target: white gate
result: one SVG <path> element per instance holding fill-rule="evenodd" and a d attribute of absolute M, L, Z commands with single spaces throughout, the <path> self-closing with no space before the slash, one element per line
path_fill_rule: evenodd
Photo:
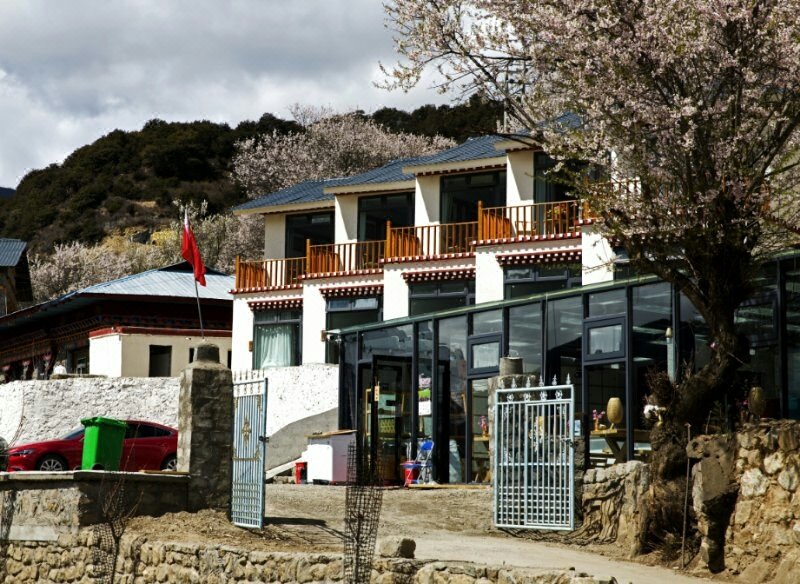
<path fill-rule="evenodd" d="M 267 379 L 243 379 L 234 381 L 234 413 L 232 471 L 231 521 L 238 526 L 262 529 L 264 524 L 265 506 L 264 490 L 266 466 Z"/>
<path fill-rule="evenodd" d="M 569 384 L 505 389 L 501 387 L 495 393 L 494 419 L 494 522 L 497 527 L 560 530 L 574 530 L 574 448 L 573 437 L 574 415 L 574 387 Z"/>

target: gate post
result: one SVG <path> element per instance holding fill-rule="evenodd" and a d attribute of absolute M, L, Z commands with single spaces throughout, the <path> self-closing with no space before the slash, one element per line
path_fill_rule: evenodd
<path fill-rule="evenodd" d="M 231 371 L 219 363 L 219 349 L 216 345 L 203 343 L 195 348 L 195 360 L 180 375 L 178 462 L 178 472 L 189 472 L 188 497 L 189 512 L 207 508 L 230 510 L 232 465 L 233 388 Z"/>

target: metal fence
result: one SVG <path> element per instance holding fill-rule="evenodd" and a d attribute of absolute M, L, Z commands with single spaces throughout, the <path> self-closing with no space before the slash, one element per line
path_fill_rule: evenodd
<path fill-rule="evenodd" d="M 265 511 L 265 500 L 264 493 L 267 447 L 266 431 L 267 419 L 267 379 L 249 374 L 240 374 L 234 380 L 234 419 L 233 434 L 231 520 L 234 524 L 242 527 L 263 528 Z"/>
<path fill-rule="evenodd" d="M 494 522 L 497 527 L 563 530 L 574 530 L 574 445 L 572 440 L 574 421 L 574 389 L 571 384 L 546 386 L 541 385 L 533 387 L 498 389 L 495 396 L 494 417 Z"/>

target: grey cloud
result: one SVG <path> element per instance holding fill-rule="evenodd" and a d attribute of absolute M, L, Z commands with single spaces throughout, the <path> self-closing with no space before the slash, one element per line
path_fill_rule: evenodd
<path fill-rule="evenodd" d="M 28 0 L 24 2 L 0 2 L 0 72 L 0 117 L 0 185 L 13 186 L 27 170 L 60 160 L 73 149 L 115 128 L 134 129 L 155 116 L 173 120 L 209 119 L 234 123 L 247 118 L 256 118 L 266 111 L 285 117 L 292 102 L 326 105 L 341 109 L 359 107 L 369 110 L 385 105 L 409 108 L 430 102 L 444 103 L 448 98 L 420 89 L 409 94 L 384 92 L 373 87 L 378 61 L 392 62 L 392 40 L 383 25 L 383 13 L 379 0 L 113 0 Z"/>

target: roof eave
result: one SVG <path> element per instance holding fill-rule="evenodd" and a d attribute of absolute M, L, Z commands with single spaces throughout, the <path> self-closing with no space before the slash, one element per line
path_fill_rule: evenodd
<path fill-rule="evenodd" d="M 297 211 L 305 211 L 319 209 L 331 209 L 335 207 L 334 199 L 302 203 L 291 203 L 279 205 L 266 205 L 261 207 L 257 207 L 249 209 L 233 210 L 233 215 L 242 216 L 260 214 L 274 214 L 287 213 Z"/>
<path fill-rule="evenodd" d="M 439 163 L 424 165 L 416 165 L 404 167 L 402 172 L 417 175 L 415 176 L 430 174 L 443 174 L 452 172 L 478 170 L 490 167 L 506 166 L 506 155 L 501 156 L 490 157 L 460 161 Z"/>
<path fill-rule="evenodd" d="M 391 191 L 410 190 L 414 190 L 417 182 L 413 179 L 408 180 L 379 183 L 372 183 L 356 185 L 349 185 L 324 188 L 325 194 L 342 195 Z"/>

